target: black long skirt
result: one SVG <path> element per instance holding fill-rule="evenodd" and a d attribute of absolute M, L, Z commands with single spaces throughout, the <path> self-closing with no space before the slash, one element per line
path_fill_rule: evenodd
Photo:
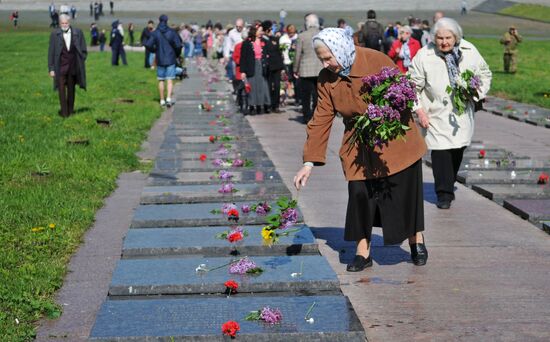
<path fill-rule="evenodd" d="M 382 227 L 385 245 L 399 244 L 416 233 L 424 230 L 423 185 L 421 159 L 412 165 L 396 174 L 387 177 L 369 180 L 350 181 L 348 185 L 349 196 L 347 209 L 344 239 L 348 241 L 358 241 L 364 238 L 371 242 L 372 226 Z"/>

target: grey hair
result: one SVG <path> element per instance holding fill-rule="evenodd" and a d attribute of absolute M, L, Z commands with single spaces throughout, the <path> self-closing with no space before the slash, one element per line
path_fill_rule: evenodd
<path fill-rule="evenodd" d="M 431 35 L 432 35 L 432 41 L 435 41 L 435 36 L 439 30 L 447 30 L 451 32 L 454 36 L 456 40 L 456 44 L 459 44 L 463 37 L 463 33 L 462 29 L 458 23 L 453 19 L 445 17 L 441 18 L 434 24 Z"/>
<path fill-rule="evenodd" d="M 318 28 L 320 27 L 319 20 L 318 16 L 315 14 L 309 14 L 305 19 L 305 23 L 306 29 L 313 28 Z"/>
<path fill-rule="evenodd" d="M 313 39 L 312 44 L 314 49 L 316 49 L 320 47 L 328 48 L 328 46 L 320 39 Z"/>
<path fill-rule="evenodd" d="M 413 33 L 412 28 L 408 25 L 403 25 L 405 26 L 401 26 L 399 29 L 400 32 L 407 32 L 411 34 Z"/>
<path fill-rule="evenodd" d="M 59 19 L 58 17 L 59 21 L 60 21 L 64 19 L 70 22 L 71 18 L 69 15 L 66 14 L 63 14 L 59 15 Z"/>

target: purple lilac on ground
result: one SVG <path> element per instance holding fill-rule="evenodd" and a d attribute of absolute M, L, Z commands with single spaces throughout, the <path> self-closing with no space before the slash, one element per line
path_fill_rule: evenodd
<path fill-rule="evenodd" d="M 244 161 L 240 159 L 235 159 L 233 162 L 232 166 L 235 167 L 242 167 L 244 165 Z"/>
<path fill-rule="evenodd" d="M 224 162 L 223 161 L 223 160 L 218 158 L 212 161 L 212 165 L 217 166 L 222 166 Z"/>
<path fill-rule="evenodd" d="M 228 184 L 223 184 L 219 190 L 217 191 L 220 193 L 232 193 L 234 188 L 234 185 L 231 183 L 226 183 Z"/>
<path fill-rule="evenodd" d="M 251 260 L 247 258 L 243 258 L 229 267 L 229 273 L 234 274 L 239 274 L 243 275 L 247 273 L 247 271 L 251 270 L 252 269 L 257 268 L 257 265 Z"/>
<path fill-rule="evenodd" d="M 227 149 L 223 146 L 218 149 L 218 150 L 214 152 L 216 154 L 214 155 L 221 156 L 227 156 L 229 154 L 229 150 Z"/>
<path fill-rule="evenodd" d="M 244 204 L 241 206 L 241 210 L 243 214 L 246 214 L 250 212 L 250 206 L 245 204 Z"/>
<path fill-rule="evenodd" d="M 230 180 L 233 176 L 234 175 L 230 172 L 225 170 L 220 170 L 219 175 L 219 179 L 222 180 Z"/>
<path fill-rule="evenodd" d="M 273 309 L 269 307 L 264 307 L 261 311 L 260 318 L 267 323 L 271 324 L 275 324 L 280 322 L 282 319 L 282 314 L 280 310 L 278 309 Z"/>
<path fill-rule="evenodd" d="M 256 214 L 263 216 L 267 214 L 270 210 L 270 208 L 267 202 L 262 202 L 264 203 L 259 203 L 256 208 Z"/>
<path fill-rule="evenodd" d="M 298 217 L 297 210 L 294 208 L 289 208 L 282 212 L 281 217 L 281 229 L 286 229 L 296 224 Z"/>

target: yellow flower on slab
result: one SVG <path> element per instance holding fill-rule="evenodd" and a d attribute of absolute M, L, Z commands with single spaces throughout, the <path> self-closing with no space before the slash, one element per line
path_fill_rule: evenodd
<path fill-rule="evenodd" d="M 53 223 L 51 223 L 47 226 L 51 229 L 55 229 L 56 225 Z"/>

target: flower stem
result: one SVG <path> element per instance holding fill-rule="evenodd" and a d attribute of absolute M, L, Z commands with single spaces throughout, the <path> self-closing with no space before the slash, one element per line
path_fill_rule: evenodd
<path fill-rule="evenodd" d="M 311 305 L 306 313 L 306 314 L 304 318 L 306 321 L 309 317 L 309 316 L 313 309 L 316 304 L 316 302 L 313 302 L 312 305 Z"/>
<path fill-rule="evenodd" d="M 246 257 L 245 255 L 245 257 L 235 260 L 230 261 L 230 262 L 214 268 L 208 270 L 208 272 L 219 269 L 224 267 L 238 262 L 248 257 Z"/>

